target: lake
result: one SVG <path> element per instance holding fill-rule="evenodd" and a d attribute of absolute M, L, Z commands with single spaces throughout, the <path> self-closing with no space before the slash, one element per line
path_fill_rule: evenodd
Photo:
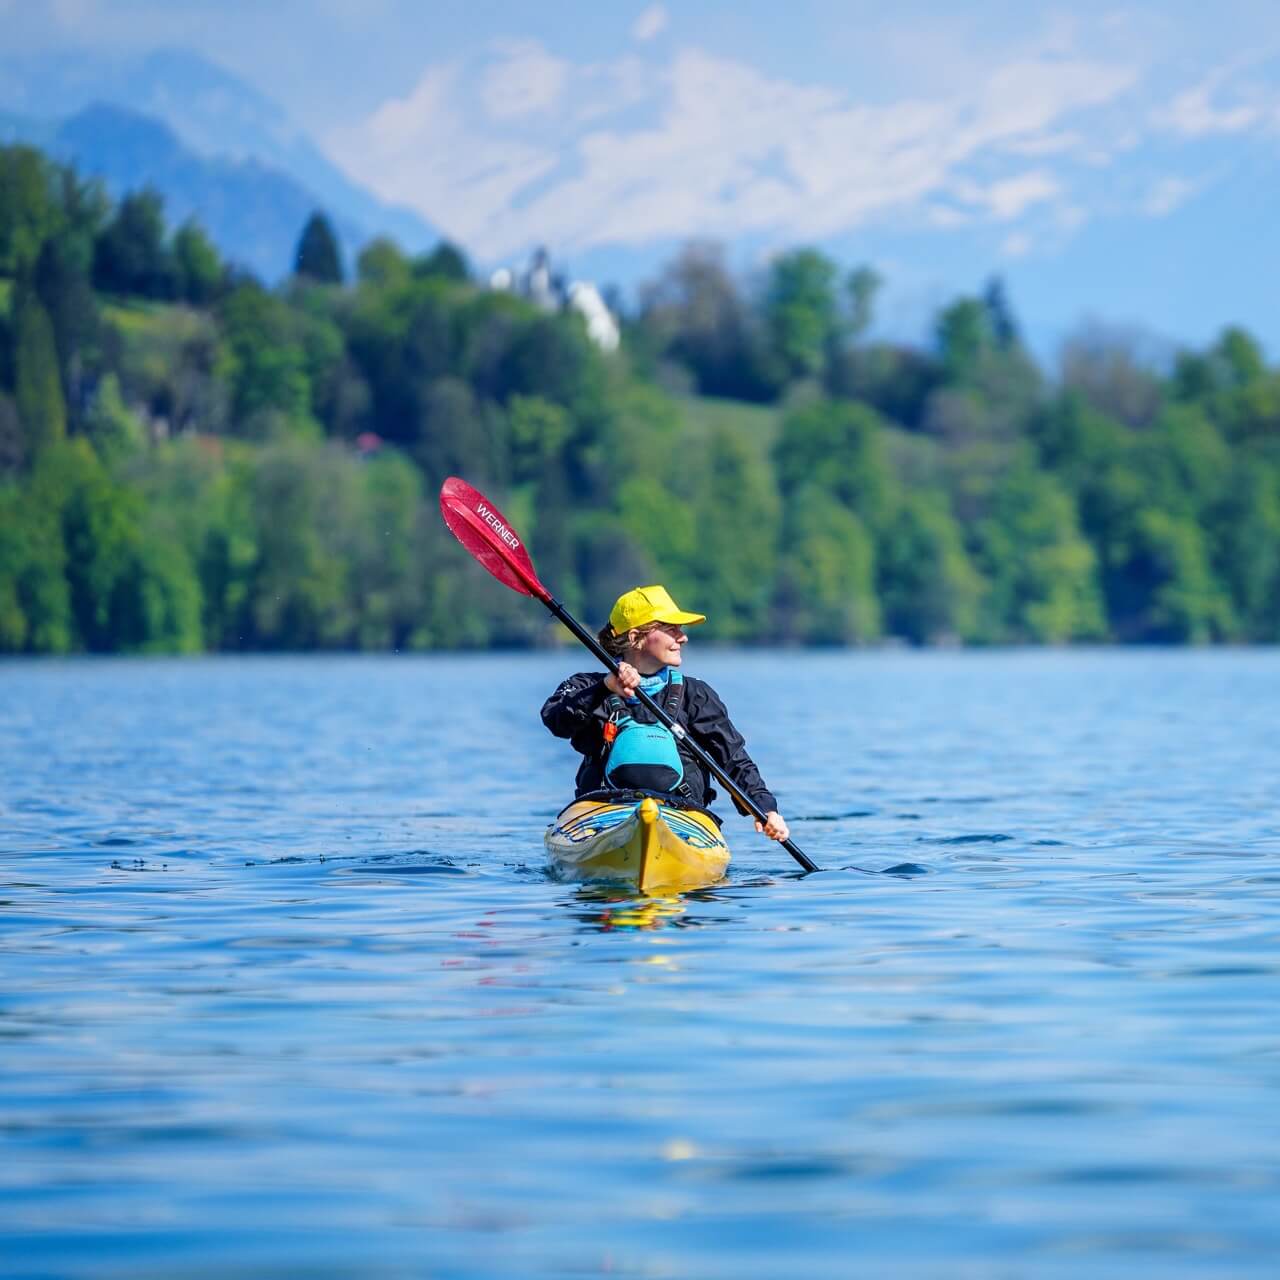
<path fill-rule="evenodd" d="M 697 649 L 685 667 L 720 689 L 801 845 L 825 870 L 808 878 L 721 800 L 735 862 L 721 887 L 652 901 L 548 879 L 541 830 L 570 795 L 575 756 L 538 723 L 541 699 L 590 658 L 574 653 L 0 663 L 0 1267 L 4 1277 L 474 1277 L 509 1275 L 681 1277 L 1274 1277 L 1280 1252 L 1280 653 L 1265 651 L 738 653 Z"/>

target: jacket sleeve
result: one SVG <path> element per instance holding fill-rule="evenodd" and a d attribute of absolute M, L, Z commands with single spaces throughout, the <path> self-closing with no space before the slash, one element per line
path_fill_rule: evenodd
<path fill-rule="evenodd" d="M 698 742 L 743 792 L 766 812 L 777 811 L 778 802 L 763 780 L 756 765 L 746 751 L 745 739 L 733 724 L 719 695 L 708 685 L 699 680 L 696 698 L 692 700 L 689 728 Z"/>
<path fill-rule="evenodd" d="M 541 718 L 545 726 L 557 737 L 571 738 L 590 724 L 595 711 L 607 694 L 602 673 L 578 673 L 565 680 L 545 702 L 541 711 Z"/>

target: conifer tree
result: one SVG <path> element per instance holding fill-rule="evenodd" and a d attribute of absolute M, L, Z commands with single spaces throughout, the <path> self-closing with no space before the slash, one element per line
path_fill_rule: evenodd
<path fill-rule="evenodd" d="M 340 284 L 344 280 L 337 240 L 330 222 L 322 212 L 316 211 L 310 217 L 299 239 L 295 257 L 295 274 L 322 284 Z"/>

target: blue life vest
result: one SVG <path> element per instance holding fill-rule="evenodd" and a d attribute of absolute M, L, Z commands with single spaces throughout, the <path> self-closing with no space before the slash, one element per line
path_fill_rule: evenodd
<path fill-rule="evenodd" d="M 684 782 L 684 768 L 675 737 L 666 726 L 656 721 L 637 699 L 628 700 L 610 693 L 604 704 L 608 717 L 604 729 L 604 781 L 609 788 L 677 792 Z M 672 720 L 676 720 L 684 693 L 683 676 L 678 670 L 667 668 L 663 672 L 641 679 L 640 688 L 658 703 Z"/>

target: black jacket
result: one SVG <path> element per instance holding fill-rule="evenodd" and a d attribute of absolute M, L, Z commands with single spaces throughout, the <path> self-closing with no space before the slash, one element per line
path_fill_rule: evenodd
<path fill-rule="evenodd" d="M 606 717 L 603 704 L 608 694 L 602 673 L 578 673 L 565 680 L 544 704 L 540 715 L 545 726 L 558 737 L 567 738 L 584 759 L 577 772 L 575 795 L 580 796 L 605 787 L 603 775 L 603 727 Z M 777 803 L 745 749 L 745 740 L 730 720 L 723 702 L 711 686 L 695 677 L 684 676 L 685 691 L 678 718 L 705 751 L 754 803 L 767 813 L 778 809 Z M 693 802 L 705 808 L 716 796 L 710 778 L 683 743 L 678 744 Z"/>

